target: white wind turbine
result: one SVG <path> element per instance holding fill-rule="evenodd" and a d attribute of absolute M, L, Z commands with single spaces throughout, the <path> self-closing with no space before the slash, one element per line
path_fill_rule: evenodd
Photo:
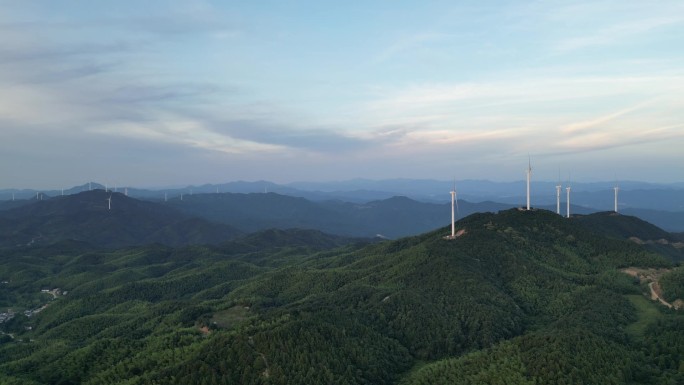
<path fill-rule="evenodd" d="M 566 187 L 567 199 L 567 218 L 570 218 L 570 194 L 571 188 L 569 185 Z"/>
<path fill-rule="evenodd" d="M 456 188 L 454 179 L 454 184 L 452 190 L 450 191 L 451 197 L 451 234 L 444 237 L 444 239 L 455 239 L 456 235 L 455 226 L 455 221 L 459 210 L 458 205 L 458 200 Z"/>
<path fill-rule="evenodd" d="M 455 214 L 458 210 L 457 193 L 455 185 L 455 179 L 454 182 L 453 187 L 450 193 L 451 195 L 451 220 L 452 218 L 451 225 L 451 238 L 455 238 Z"/>
<path fill-rule="evenodd" d="M 111 203 L 112 197 L 111 193 L 107 199 L 106 199 L 108 203 L 108 210 L 111 210 Z"/>
<path fill-rule="evenodd" d="M 616 182 L 616 186 L 612 189 L 614 189 L 614 212 L 617 213 L 618 213 L 618 200 L 619 184 L 618 186 Z"/>
<path fill-rule="evenodd" d="M 531 161 L 528 155 L 528 168 L 526 172 L 527 174 L 527 196 L 526 207 L 529 212 L 530 209 L 530 191 L 531 171 L 532 173 L 531 165 Z"/>
<path fill-rule="evenodd" d="M 560 214 L 560 198 L 562 186 L 560 180 L 560 170 L 559 172 L 559 181 L 557 186 L 556 184 L 556 192 L 557 204 L 557 208 L 556 212 L 559 216 Z"/>

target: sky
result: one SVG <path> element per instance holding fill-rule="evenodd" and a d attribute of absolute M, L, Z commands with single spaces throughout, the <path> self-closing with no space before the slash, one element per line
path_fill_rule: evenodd
<path fill-rule="evenodd" d="M 539 1 L 194 1 L 12 1 L 0 0 L 0 188 L 64 188 L 90 181 L 144 187 L 227 182 L 237 180 L 268 180 L 276 182 L 406 178 L 522 180 L 530 158 L 535 179 L 547 180 L 637 180 L 653 182 L 684 182 L 684 2 L 679 0 Z"/>

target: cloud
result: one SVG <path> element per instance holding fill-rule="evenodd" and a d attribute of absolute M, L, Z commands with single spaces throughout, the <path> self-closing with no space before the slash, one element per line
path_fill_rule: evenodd
<path fill-rule="evenodd" d="M 390 60 L 396 56 L 409 51 L 412 51 L 426 44 L 441 40 L 449 36 L 448 34 L 429 32 L 422 32 L 401 38 L 382 50 L 373 57 L 372 62 L 378 64 Z"/>
<path fill-rule="evenodd" d="M 684 18 L 676 15 L 671 17 L 661 17 L 618 24 L 604 29 L 601 29 L 585 36 L 578 36 L 564 39 L 556 43 L 554 50 L 565 53 L 577 50 L 593 47 L 611 45 L 621 43 L 628 43 L 637 36 L 646 34 L 657 29 L 683 23 Z"/>
<path fill-rule="evenodd" d="M 576 51 L 590 48 L 629 45 L 646 40 L 657 42 L 662 40 L 664 32 L 683 23 L 684 7 L 680 1 L 665 1 L 658 2 L 657 6 L 647 2 L 635 1 L 588 1 L 572 2 L 568 4 L 554 5 L 545 9 L 543 20 L 553 26 L 551 39 L 555 39 L 551 47 L 557 53 L 565 53 L 570 54 Z"/>
<path fill-rule="evenodd" d="M 614 112 L 589 120 L 567 124 L 561 128 L 561 132 L 568 134 L 577 134 L 600 126 L 617 119 L 623 116 L 643 108 L 655 102 L 653 101 L 648 101 Z"/>
<path fill-rule="evenodd" d="M 314 152 L 327 153 L 342 153 L 367 148 L 372 144 L 368 140 L 348 134 L 343 134 L 341 130 L 292 127 L 292 123 L 282 122 L 271 122 L 257 119 L 247 120 L 230 120 L 218 119 L 209 122 L 209 126 L 214 132 L 237 139 L 267 145 L 277 146 L 286 148 L 301 149 Z"/>

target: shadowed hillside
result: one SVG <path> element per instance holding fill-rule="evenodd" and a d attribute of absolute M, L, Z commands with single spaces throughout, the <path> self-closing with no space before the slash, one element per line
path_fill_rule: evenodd
<path fill-rule="evenodd" d="M 645 247 L 653 251 L 667 256 L 676 261 L 684 260 L 684 244 L 681 238 L 676 234 L 669 233 L 652 224 L 645 221 L 637 217 L 609 212 L 602 212 L 583 216 L 579 215 L 572 218 L 572 220 L 583 225 L 591 231 L 596 233 L 605 235 L 609 237 L 621 239 L 628 239 Z"/>
<path fill-rule="evenodd" d="M 117 247 L 157 242 L 169 245 L 179 245 L 195 243 L 217 243 L 230 239 L 240 232 L 225 224 L 214 224 L 202 219 L 194 218 L 163 206 L 149 202 L 132 199 L 120 193 L 113 193 L 102 190 L 94 190 L 71 195 L 36 201 L 11 209 L 0 212 L 0 246 L 29 246 L 37 244 L 49 244 L 60 240 L 71 239 L 87 242 L 101 247 Z M 108 201 L 111 197 L 111 210 Z"/>
<path fill-rule="evenodd" d="M 364 204 L 336 201 L 313 202 L 305 199 L 271 193 L 261 193 L 241 194 L 223 193 L 184 195 L 183 200 L 177 199 L 169 200 L 166 204 L 191 215 L 231 225 L 245 232 L 249 232 L 271 228 L 296 228 L 315 229 L 330 233 L 348 236 L 367 237 L 382 236 L 392 238 L 422 233 L 446 225 L 450 220 L 450 205 L 419 202 L 405 197 L 395 197 L 384 200 L 368 202 Z M 460 201 L 460 218 L 475 212 L 494 211 L 508 208 L 511 206 L 489 202 L 485 202 L 476 204 Z"/>

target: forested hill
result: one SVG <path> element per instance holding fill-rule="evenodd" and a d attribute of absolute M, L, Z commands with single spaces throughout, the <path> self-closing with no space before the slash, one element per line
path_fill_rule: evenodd
<path fill-rule="evenodd" d="M 419 384 L 658 384 L 683 383 L 681 366 L 684 343 L 682 315 L 645 299 L 642 286 L 618 269 L 625 267 L 669 267 L 669 262 L 631 242 L 598 236 L 575 222 L 546 211 L 509 210 L 495 214 L 475 214 L 458 222 L 459 237 L 445 240 L 449 227 L 421 235 L 372 245 L 352 244 L 333 250 L 335 241 L 321 234 L 276 231 L 219 246 L 165 247 L 158 245 L 107 252 L 82 249 L 82 245 L 63 245 L 53 253 L 38 249 L 7 251 L 0 262 L 0 308 L 14 308 L 15 316 L 0 326 L 8 334 L 0 338 L 0 383 L 15 384 Z M 41 294 L 39 290 L 60 288 L 59 292 Z M 40 309 L 27 318 L 23 309 Z"/>
<path fill-rule="evenodd" d="M 676 261 L 680 261 L 684 260 L 684 240 L 677 234 L 669 233 L 652 224 L 645 221 L 637 217 L 609 212 L 601 212 L 588 215 L 579 215 L 572 217 L 572 220 L 583 225 L 592 232 L 610 237 L 622 239 L 628 239 L 634 242 L 642 245 L 648 249 L 665 255 Z"/>
<path fill-rule="evenodd" d="M 151 202 L 135 200 L 120 193 L 107 192 L 103 190 L 94 190 L 75 194 L 34 201 L 12 209 L 0 211 L 0 247 L 30 246 L 40 244 L 48 244 L 69 239 L 87 242 L 97 246 L 108 247 L 118 247 L 158 242 L 169 245 L 177 245 L 211 243 L 219 243 L 233 238 L 241 232 L 228 225 L 212 223 Z"/>

